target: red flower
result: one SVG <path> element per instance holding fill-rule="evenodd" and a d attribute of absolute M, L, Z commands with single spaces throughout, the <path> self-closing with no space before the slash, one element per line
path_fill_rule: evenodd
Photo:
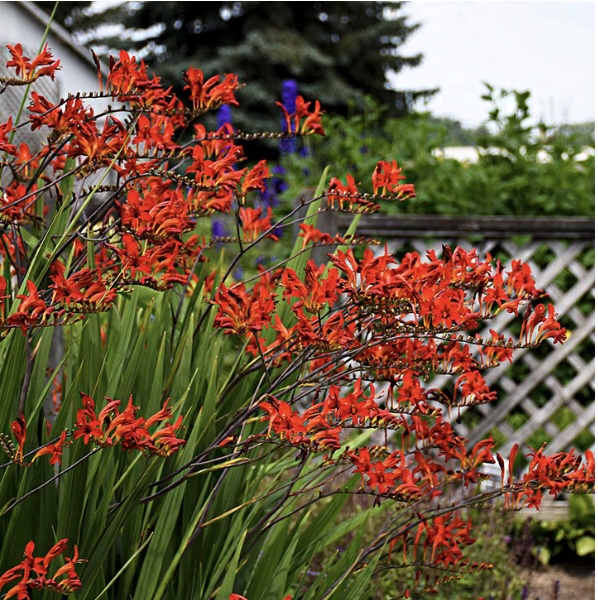
<path fill-rule="evenodd" d="M 243 233 L 243 241 L 250 242 L 257 240 L 261 234 L 268 232 L 266 237 L 275 240 L 279 238 L 273 233 L 271 221 L 272 212 L 271 207 L 268 207 L 266 216 L 261 217 L 262 211 L 262 207 L 255 208 L 247 207 L 241 207 L 239 210 L 239 216 Z"/>
<path fill-rule="evenodd" d="M 183 439 L 177 438 L 175 433 L 181 426 L 183 416 L 179 416 L 174 424 L 168 424 L 167 421 L 173 414 L 166 401 L 162 409 L 146 420 L 142 417 L 135 416 L 139 408 L 134 406 L 131 395 L 124 411 L 120 411 L 121 400 L 108 400 L 106 405 L 96 417 L 93 398 L 81 392 L 84 407 L 78 411 L 75 430 L 73 435 L 75 439 L 82 437 L 85 444 L 93 442 L 102 447 L 119 445 L 126 450 L 135 450 L 146 451 L 151 455 L 167 456 L 173 453 L 186 443 Z M 162 426 L 152 433 L 148 429 L 154 425 Z"/>
<path fill-rule="evenodd" d="M 403 175 L 402 170 L 397 164 L 396 159 L 391 162 L 383 161 L 379 161 L 376 166 L 372 175 L 372 185 L 374 194 L 391 194 L 400 199 L 407 199 L 415 196 L 415 190 L 413 184 L 402 184 L 401 181 L 407 178 Z"/>
<path fill-rule="evenodd" d="M 50 456 L 49 464 L 62 464 L 62 457 L 63 449 L 65 445 L 66 436 L 67 432 L 63 431 L 59 438 L 56 442 L 49 444 L 37 451 L 33 458 L 33 461 L 37 459 L 38 457 L 49 454 Z"/>
<path fill-rule="evenodd" d="M 69 540 L 63 539 L 58 542 L 42 557 L 33 557 L 35 545 L 32 540 L 25 546 L 24 558 L 19 564 L 5 572 L 0 578 L 0 590 L 9 582 L 20 579 L 18 583 L 6 592 L 3 598 L 10 598 L 15 596 L 20 600 L 31 600 L 31 592 L 35 589 L 56 591 L 67 594 L 76 590 L 82 585 L 75 569 L 75 564 L 82 562 L 79 558 L 77 546 L 74 547 L 74 553 L 72 558 L 64 557 L 65 565 L 57 569 L 52 576 L 48 577 L 49 567 L 52 561 L 65 552 Z"/>
<path fill-rule="evenodd" d="M 6 64 L 6 68 L 15 68 L 17 75 L 21 75 L 21 80 L 31 82 L 42 76 L 49 76 L 54 79 L 56 70 L 60 69 L 60 60 L 54 61 L 51 53 L 48 48 L 48 44 L 45 45 L 41 53 L 32 60 L 23 54 L 23 46 L 19 43 L 14 46 L 6 45 L 12 57 Z"/>
<path fill-rule="evenodd" d="M 24 446 L 27 436 L 26 423 L 25 418 L 23 413 L 21 413 L 16 420 L 11 423 L 11 430 L 17 442 L 17 449 L 12 459 L 15 463 L 19 465 L 23 464 Z"/>
<path fill-rule="evenodd" d="M 281 282 L 285 289 L 282 296 L 287 299 L 292 298 L 299 299 L 293 305 L 293 310 L 297 313 L 301 307 L 308 313 L 317 314 L 326 306 L 332 308 L 338 297 L 339 275 L 337 269 L 330 269 L 327 273 L 324 265 L 317 267 L 314 261 L 310 259 L 306 265 L 304 281 L 300 280 L 296 273 L 291 269 L 284 269 Z"/>
<path fill-rule="evenodd" d="M 264 286 L 256 285 L 251 295 L 247 293 L 243 284 L 239 284 L 228 288 L 224 284 L 220 284 L 213 303 L 218 306 L 218 312 L 214 321 L 216 326 L 224 329 L 226 334 L 247 335 L 251 333 L 258 333 L 265 327 L 270 326 L 275 306 L 275 295 L 267 291 Z"/>
<path fill-rule="evenodd" d="M 269 401 L 260 402 L 259 407 L 269 413 L 269 418 L 264 416 L 264 420 L 269 420 L 269 425 L 268 434 L 272 430 L 291 443 L 297 436 L 306 433 L 306 428 L 303 422 L 303 418 L 296 412 L 292 408 L 288 403 L 272 397 Z"/>
<path fill-rule="evenodd" d="M 299 225 L 300 232 L 298 236 L 304 238 L 302 248 L 304 248 L 311 242 L 314 244 L 322 244 L 324 245 L 333 243 L 333 239 L 330 234 L 322 232 L 312 225 L 305 223 Z"/>
<path fill-rule="evenodd" d="M 321 122 L 322 111 L 318 100 L 315 103 L 314 109 L 310 114 L 309 109 L 311 102 L 306 102 L 301 96 L 297 96 L 295 106 L 295 111 L 290 115 L 282 103 L 277 102 L 277 106 L 282 110 L 286 125 L 286 133 L 292 133 L 296 132 L 303 135 L 317 134 L 322 135 L 326 135 Z"/>
<path fill-rule="evenodd" d="M 12 144 L 9 144 L 9 135 L 7 134 L 12 134 L 13 130 L 13 124 L 12 117 L 9 116 L 7 121 L 0 124 L 0 151 L 12 154 L 16 152 L 16 146 Z"/>
<path fill-rule="evenodd" d="M 191 100 L 194 111 L 202 112 L 217 108 L 223 104 L 228 104 L 237 105 L 238 103 L 233 93 L 240 87 L 237 76 L 230 74 L 226 74 L 222 83 L 219 76 L 214 76 L 205 81 L 203 72 L 197 68 L 191 67 L 182 75 L 186 84 L 183 89 L 188 92 Z"/>
<path fill-rule="evenodd" d="M 241 185 L 241 193 L 244 197 L 249 191 L 256 190 L 264 191 L 265 187 L 265 179 L 270 176 L 269 170 L 265 160 L 261 160 L 250 170 L 246 172 Z"/>

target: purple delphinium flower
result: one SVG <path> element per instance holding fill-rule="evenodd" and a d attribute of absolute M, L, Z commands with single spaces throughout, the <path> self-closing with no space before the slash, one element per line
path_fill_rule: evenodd
<path fill-rule="evenodd" d="M 285 108 L 289 114 L 295 112 L 296 104 L 296 100 L 298 93 L 298 86 L 296 81 L 292 79 L 288 79 L 283 81 L 282 86 L 282 103 Z"/>
<path fill-rule="evenodd" d="M 274 208 L 280 204 L 279 196 L 288 189 L 288 183 L 285 181 L 284 176 L 286 172 L 285 168 L 280 165 L 275 165 L 271 170 L 272 176 L 266 182 L 265 190 L 260 193 L 261 198 L 260 202 L 264 208 Z"/>
<path fill-rule="evenodd" d="M 297 81 L 291 79 L 283 81 L 281 94 L 282 98 L 282 103 L 287 112 L 290 114 L 294 113 L 296 109 L 296 100 L 298 93 Z M 288 138 L 281 141 L 281 152 L 284 154 L 292 154 L 296 152 L 296 140 L 293 138 Z M 283 118 L 282 123 L 282 130 L 286 132 L 286 122 Z M 293 130 L 294 132 L 294 123 L 291 123 Z"/>
<path fill-rule="evenodd" d="M 276 165 L 271 169 L 272 175 L 266 182 L 264 190 L 259 193 L 259 198 L 257 202 L 257 206 L 262 206 L 264 213 L 270 208 L 272 209 L 281 204 L 280 195 L 288 189 L 288 184 L 284 178 L 286 171 L 281 165 Z M 272 232 L 280 239 L 284 232 L 281 227 L 278 227 Z"/>
<path fill-rule="evenodd" d="M 232 111 L 230 105 L 224 104 L 220 106 L 217 112 L 217 128 L 219 128 L 226 124 L 232 124 Z"/>
<path fill-rule="evenodd" d="M 224 237 L 229 236 L 225 226 L 223 222 L 217 219 L 212 219 L 211 229 L 213 238 Z"/>

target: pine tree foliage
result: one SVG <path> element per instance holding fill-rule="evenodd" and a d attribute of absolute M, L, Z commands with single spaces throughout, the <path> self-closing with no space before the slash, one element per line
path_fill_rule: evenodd
<path fill-rule="evenodd" d="M 256 129 L 276 127 L 278 117 L 272 109 L 278 99 L 284 79 L 296 79 L 300 93 L 307 99 L 319 99 L 328 112 L 345 115 L 354 106 L 361 107 L 366 95 L 387 106 L 394 115 L 404 115 L 416 98 L 432 94 L 434 90 L 391 90 L 385 74 L 419 66 L 423 55 L 404 56 L 400 48 L 419 25 L 410 23 L 403 3 L 391 2 L 126 2 L 115 5 L 99 14 L 90 15 L 89 3 L 79 2 L 69 11 L 60 14 L 61 21 L 99 54 L 124 48 L 139 54 L 168 85 L 180 81 L 180 73 L 190 64 L 195 64 L 208 75 L 234 71 L 242 81 L 252 84 L 239 96 L 245 113 L 234 113 L 236 127 Z M 111 32 L 100 24 L 118 24 Z M 47 10 L 53 3 L 40 3 Z"/>

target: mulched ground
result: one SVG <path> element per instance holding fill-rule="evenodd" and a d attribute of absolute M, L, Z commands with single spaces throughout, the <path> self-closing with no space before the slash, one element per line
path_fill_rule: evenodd
<path fill-rule="evenodd" d="M 574 563 L 551 565 L 533 574 L 529 588 L 528 600 L 595 600 L 595 566 L 590 563 Z"/>

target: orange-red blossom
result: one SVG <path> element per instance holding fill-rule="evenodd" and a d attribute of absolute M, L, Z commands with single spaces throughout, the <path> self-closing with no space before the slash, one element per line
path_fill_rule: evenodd
<path fill-rule="evenodd" d="M 19 600 L 28 600 L 32 598 L 31 594 L 32 590 L 50 590 L 65 595 L 73 592 L 82 586 L 76 570 L 76 564 L 83 562 L 78 556 L 78 548 L 74 546 L 73 557 L 64 557 L 65 564 L 55 571 L 53 575 L 49 577 L 49 568 L 52 561 L 65 552 L 69 539 L 62 539 L 53 546 L 44 556 L 34 557 L 35 544 L 32 540 L 26 545 L 23 560 L 0 576 L 0 592 L 7 584 L 19 580 L 3 595 L 4 599 L 15 597 Z"/>

